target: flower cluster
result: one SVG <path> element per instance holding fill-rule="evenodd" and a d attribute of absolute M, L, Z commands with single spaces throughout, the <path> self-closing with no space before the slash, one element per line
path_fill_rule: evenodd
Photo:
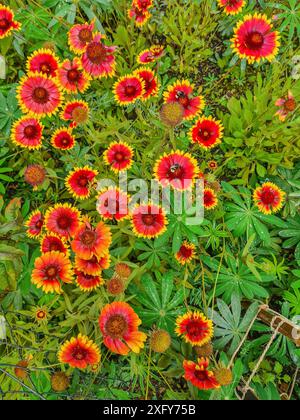
<path fill-rule="evenodd" d="M 125 356 L 131 352 L 138 353 L 144 348 L 147 336 L 140 328 L 142 320 L 127 302 L 122 301 L 132 273 L 128 265 L 118 262 L 110 279 L 105 282 L 103 271 L 110 268 L 113 254 L 110 250 L 113 240 L 109 222 L 120 223 L 122 233 L 130 225 L 130 235 L 149 240 L 158 238 L 167 231 L 169 221 L 165 209 L 160 205 L 147 200 L 131 207 L 131 197 L 120 188 L 110 187 L 98 192 L 96 206 L 98 220 L 83 213 L 73 202 L 89 199 L 95 192 L 100 170 L 89 163 L 69 169 L 64 181 L 65 188 L 72 197 L 70 203 L 57 203 L 44 213 L 40 210 L 33 211 L 25 222 L 29 238 L 39 240 L 41 255 L 35 260 L 31 278 L 34 285 L 46 293 L 66 293 L 75 282 L 78 293 L 102 290 L 107 301 L 113 297 L 119 300 L 103 304 L 99 311 L 98 324 L 104 346 L 115 354 Z M 116 46 L 109 46 L 105 36 L 95 30 L 95 22 L 73 25 L 68 34 L 68 43 L 73 57 L 62 61 L 51 49 L 40 48 L 29 57 L 26 64 L 27 73 L 21 80 L 17 90 L 17 96 L 23 115 L 13 126 L 11 137 L 15 144 L 29 150 L 40 149 L 47 134 L 45 127 L 53 127 L 59 119 L 64 123 L 48 136 L 53 148 L 65 151 L 72 149 L 76 144 L 75 128 L 89 120 L 89 104 L 81 98 L 94 78 L 113 78 L 116 72 Z M 188 80 L 175 80 L 163 92 L 161 118 L 172 135 L 176 125 L 182 123 L 189 140 L 186 150 L 175 143 L 166 152 L 157 157 L 153 166 L 154 177 L 162 187 L 176 192 L 191 191 L 197 180 L 204 180 L 203 203 L 206 212 L 216 209 L 219 202 L 218 193 L 221 188 L 215 177 L 202 173 L 204 165 L 212 172 L 217 170 L 219 164 L 215 160 L 200 165 L 198 154 L 209 152 L 222 143 L 224 128 L 220 120 L 204 111 L 206 102 L 199 88 Z M 213 323 L 202 313 L 196 310 L 177 317 L 175 333 L 200 357 L 195 361 L 183 360 L 184 378 L 200 390 L 218 389 L 222 384 L 220 370 L 209 368 L 212 353 Z M 130 74 L 118 78 L 112 89 L 117 104 L 121 106 L 135 105 L 138 100 L 140 107 L 146 101 L 159 95 L 160 85 L 158 73 L 160 60 L 166 51 L 162 45 L 153 45 L 138 55 L 137 61 L 139 68 L 130 70 Z M 271 61 L 278 52 L 279 36 L 265 15 L 245 16 L 235 29 L 232 47 L 240 57 L 252 63 L 265 59 Z M 101 361 L 100 345 L 84 334 L 80 333 L 63 342 L 58 353 L 59 361 L 78 369 L 97 368 Z M 133 169 L 135 152 L 131 145 L 118 139 L 105 146 L 102 162 L 115 174 Z M 285 193 L 273 183 L 267 182 L 254 191 L 253 200 L 259 211 L 267 215 L 278 212 L 283 206 Z M 187 273 L 197 258 L 197 242 L 192 235 L 190 240 L 181 239 L 177 250 L 173 250 L 173 256 L 179 268 L 184 265 Z M 149 20 L 153 0 L 133 0 L 128 15 L 139 27 Z M 171 337 L 166 330 L 154 330 L 150 340 L 150 349 L 161 354 L 171 346 Z M 29 165 L 25 172 L 25 180 L 36 189 L 42 184 L 46 176 L 44 168 L 38 165 Z M 290 92 L 288 98 L 277 100 L 278 114 L 282 121 L 297 106 Z M 219 5 L 231 16 L 243 11 L 245 1 L 218 1 Z M 47 321 L 48 313 L 44 308 L 36 308 L 36 322 Z M 8 31 L 19 28 L 10 14 L 11 22 Z M 5 23 L 6 15 L 0 22 L 0 39 Z"/>
<path fill-rule="evenodd" d="M 159 88 L 158 78 L 154 71 L 147 67 L 144 67 L 137 70 L 132 74 L 127 76 L 122 77 L 115 83 L 114 88 L 114 94 L 116 102 L 121 106 L 125 106 L 130 104 L 134 104 L 138 100 L 146 101 L 152 97 L 157 96 Z"/>
<path fill-rule="evenodd" d="M 113 77 L 115 70 L 116 62 L 115 55 L 116 47 L 106 45 L 104 36 L 95 31 L 95 22 L 75 25 L 68 32 L 69 49 L 77 55 L 71 59 L 67 59 L 61 62 L 57 55 L 51 49 L 41 48 L 28 57 L 26 65 L 27 73 L 20 81 L 17 91 L 17 96 L 20 107 L 24 115 L 14 123 L 11 135 L 12 141 L 19 146 L 32 150 L 41 148 L 45 129 L 43 120 L 52 117 L 59 116 L 68 126 L 60 127 L 55 130 L 50 139 L 50 143 L 55 149 L 70 150 L 75 146 L 75 136 L 72 130 L 77 126 L 88 121 L 89 113 L 89 108 L 88 104 L 76 96 L 84 93 L 89 86 L 92 78 Z"/>
<path fill-rule="evenodd" d="M 28 236 L 32 238 L 40 239 L 40 247 L 42 255 L 36 259 L 32 276 L 32 283 L 47 293 L 62 293 L 62 284 L 67 284 L 72 283 L 75 275 L 76 284 L 83 291 L 91 291 L 103 284 L 104 282 L 101 275 L 103 269 L 107 269 L 110 264 L 109 249 L 111 242 L 111 237 L 110 228 L 100 221 L 94 228 L 88 219 L 81 214 L 76 208 L 68 204 L 57 204 L 48 210 L 45 215 L 38 211 L 33 212 L 29 217 L 26 223 Z M 70 254 L 70 247 L 73 252 L 74 262 L 71 261 Z"/>
<path fill-rule="evenodd" d="M 189 312 L 177 318 L 176 325 L 176 334 L 184 339 L 186 343 L 188 343 L 196 349 L 199 355 L 199 350 L 203 349 L 209 345 L 213 336 L 213 326 L 212 321 L 207 319 L 202 313 L 195 311 L 197 312 Z M 190 382 L 196 387 L 201 390 L 210 390 L 217 389 L 221 386 L 216 377 L 215 373 L 209 369 L 209 357 L 201 357 L 196 362 L 184 360 L 183 365 L 185 379 Z M 212 352 L 209 351 L 207 355 L 211 356 Z"/>

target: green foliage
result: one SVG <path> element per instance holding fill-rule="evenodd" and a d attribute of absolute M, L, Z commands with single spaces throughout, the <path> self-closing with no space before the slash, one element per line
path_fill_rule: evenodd
<path fill-rule="evenodd" d="M 239 294 L 233 293 L 231 296 L 231 303 L 230 307 L 223 301 L 219 299 L 217 301 L 217 305 L 218 311 L 211 311 L 211 317 L 216 325 L 215 334 L 216 338 L 215 345 L 220 350 L 228 347 L 228 353 L 231 357 L 238 347 L 241 341 L 254 318 L 256 317 L 259 305 L 255 302 L 250 306 L 244 316 L 242 316 L 242 312 Z"/>
<path fill-rule="evenodd" d="M 17 198 L 13 199 L 5 206 L 2 196 L 0 199 L 0 274 L 0 289 L 4 295 L 10 292 L 16 291 L 17 287 L 17 280 L 22 270 L 22 264 L 21 257 L 23 256 L 23 252 L 18 245 L 19 241 L 24 237 L 23 218 L 21 212 L 21 200 Z"/>
<path fill-rule="evenodd" d="M 213 354 L 210 361 L 210 369 L 228 365 L 258 311 L 259 304 L 267 304 L 297 325 L 300 312 L 300 218 L 299 113 L 300 85 L 299 72 L 300 6 L 296 0 L 275 1 L 249 0 L 238 16 L 227 16 L 215 0 L 154 1 L 149 22 L 142 28 L 137 28 L 127 15 L 130 0 L 110 0 L 8 0 L 23 29 L 0 41 L 0 52 L 5 61 L 6 78 L 0 81 L 0 306 L 6 320 L 7 338 L 0 346 L 0 366 L 10 374 L 0 373 L 0 397 L 6 399 L 70 399 L 235 400 L 237 390 L 251 373 L 272 333 L 272 328 L 256 321 L 232 365 L 233 383 L 216 391 L 201 391 L 184 379 L 183 360 L 197 361 L 198 351 L 175 334 L 176 317 L 189 311 L 197 310 L 212 318 L 214 323 Z M 132 145 L 135 154 L 133 167 L 128 173 L 129 181 L 139 178 L 149 181 L 153 178 L 153 164 L 162 153 L 177 149 L 190 153 L 196 158 L 207 185 L 217 191 L 219 203 L 215 211 L 205 211 L 203 219 L 190 226 L 188 218 L 195 216 L 193 210 L 184 210 L 181 215 L 176 214 L 173 195 L 166 234 L 152 240 L 137 238 L 132 231 L 129 219 L 120 223 L 108 222 L 112 232 L 111 267 L 102 273 L 104 285 L 89 293 L 82 293 L 76 283 L 64 286 L 62 295 L 46 294 L 32 284 L 31 278 L 36 258 L 40 256 L 39 241 L 26 238 L 24 222 L 32 210 L 39 209 L 43 212 L 56 203 L 67 202 L 77 207 L 96 221 L 100 219 L 95 207 L 96 191 L 85 201 L 74 200 L 65 187 L 65 178 L 74 168 L 89 165 L 99 170 L 99 178 L 117 178 L 103 162 L 103 152 L 112 141 L 122 141 Z M 50 144 L 50 136 L 56 128 L 65 124 L 58 115 L 43 119 L 44 129 L 43 147 L 37 151 L 18 148 L 10 139 L 12 123 L 22 115 L 16 97 L 16 87 L 26 70 L 26 58 L 40 47 L 52 48 L 61 60 L 74 58 L 67 46 L 67 34 L 72 25 L 95 20 L 96 30 L 106 35 L 108 44 L 118 45 L 116 77 L 92 81 L 88 91 L 75 97 L 88 102 L 90 109 L 89 122 L 75 128 L 77 144 L 71 151 L 56 150 Z M 223 143 L 206 151 L 190 141 L 187 134 L 196 119 L 185 122 L 171 130 L 161 122 L 160 112 L 166 87 L 179 79 L 186 79 L 195 85 L 195 92 L 204 96 L 206 103 L 204 115 L 218 117 L 224 126 Z M 233 53 L 230 44 L 234 27 L 243 15 L 257 12 L 275 16 L 272 23 L 281 34 L 281 45 L 278 57 L 271 63 L 263 62 L 250 65 Z M 148 339 L 140 353 L 119 357 L 106 350 L 98 324 L 99 312 L 108 302 L 127 301 L 141 318 L 140 330 L 148 334 Z M 268 350 L 267 355 L 251 386 L 260 400 L 278 400 L 292 384 L 295 369 L 300 366 L 300 351 L 292 340 L 279 334 Z M 117 77 L 130 73 L 139 67 L 137 55 L 155 43 L 165 46 L 165 55 L 155 64 L 148 64 L 158 75 L 160 86 L 158 97 L 123 108 L 116 103 L 112 90 Z M 102 349 L 101 366 L 83 372 L 58 363 L 57 352 L 62 342 L 79 333 L 87 335 Z M 276 215 L 263 215 L 253 201 L 253 189 L 269 179 L 287 193 L 284 208 Z M 125 283 L 126 291 L 115 297 L 109 296 L 105 282 L 115 276 L 114 266 L 119 262 L 126 263 L 132 271 Z M 149 345 L 149 336 L 154 328 L 166 329 L 172 337 L 171 347 L 163 354 L 154 354 Z M 46 181 L 35 192 L 24 180 L 25 168 L 34 162 L 46 168 Z M 276 99 L 285 97 L 290 90 L 298 106 L 281 122 L 276 115 Z M 182 268 L 175 257 L 185 239 L 196 247 L 193 261 Z M 65 392 L 53 392 L 50 375 L 60 369 L 68 375 L 71 384 Z M 30 362 L 24 383 L 32 393 L 15 379 L 15 364 L 27 358 Z M 41 324 L 36 318 L 36 310 L 42 307 L 48 311 L 48 319 Z M 300 398 L 300 388 L 296 382 L 292 398 Z M 217 161 L 216 171 L 209 170 L 209 160 Z"/>
<path fill-rule="evenodd" d="M 145 325 L 150 327 L 155 325 L 159 328 L 166 329 L 170 334 L 174 335 L 174 324 L 176 319 L 182 312 L 182 305 L 187 296 L 187 291 L 181 286 L 178 291 L 174 290 L 174 273 L 170 272 L 162 276 L 159 275 L 155 283 L 150 274 L 144 275 L 141 280 L 141 287 L 132 287 L 132 291 L 136 298 L 143 307 L 136 306 L 136 312 L 143 318 Z"/>
<path fill-rule="evenodd" d="M 239 182 L 247 183 L 250 177 L 254 175 L 263 178 L 269 173 L 275 172 L 278 166 L 291 168 L 300 151 L 300 144 L 296 133 L 300 118 L 295 117 L 290 121 L 284 123 L 274 120 L 276 95 L 282 97 L 281 65 L 273 65 L 270 76 L 265 81 L 259 73 L 253 90 L 247 90 L 241 98 L 231 97 L 227 104 L 229 114 L 222 113 L 222 120 L 226 129 L 224 140 L 224 149 L 228 167 L 237 170 Z M 300 86 L 298 82 L 294 88 L 298 92 Z"/>

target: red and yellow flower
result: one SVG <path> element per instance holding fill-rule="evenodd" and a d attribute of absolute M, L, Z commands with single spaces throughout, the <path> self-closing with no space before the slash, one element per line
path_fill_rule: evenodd
<path fill-rule="evenodd" d="M 138 354 L 143 347 L 147 337 L 143 332 L 138 331 L 138 327 L 141 325 L 141 321 L 130 305 L 124 302 L 115 302 L 106 305 L 102 310 L 99 319 L 99 323 L 100 329 L 103 335 L 105 346 L 113 352 L 122 355 L 126 355 L 131 351 Z"/>
<path fill-rule="evenodd" d="M 21 27 L 20 23 L 14 20 L 14 14 L 12 10 L 8 7 L 1 4 L 0 5 L 0 40 L 11 35 L 11 32 L 14 30 L 18 31 Z"/>
<path fill-rule="evenodd" d="M 209 358 L 201 358 L 196 362 L 184 360 L 183 366 L 185 373 L 184 377 L 187 381 L 191 382 L 194 386 L 201 390 L 212 390 L 220 388 L 220 385 L 217 380 L 214 373 L 212 371 L 208 370 L 209 366 Z"/>
<path fill-rule="evenodd" d="M 246 1 L 244 0 L 218 0 L 219 6 L 222 7 L 227 15 L 235 15 L 240 13 L 244 7 L 246 3 Z"/>
<path fill-rule="evenodd" d="M 144 89 L 145 91 L 141 99 L 145 101 L 151 97 L 154 97 L 158 95 L 159 85 L 158 77 L 156 75 L 154 71 L 148 68 L 142 68 L 135 71 L 134 74 L 138 76 L 139 78 L 143 80 L 144 84 Z"/>
<path fill-rule="evenodd" d="M 151 16 L 150 11 L 149 13 L 148 9 L 140 9 L 134 5 L 128 10 L 128 15 L 129 19 L 134 20 L 135 23 L 137 27 L 141 27 L 145 25 L 150 18 Z"/>
<path fill-rule="evenodd" d="M 212 339 L 213 335 L 213 325 L 212 321 L 207 319 L 202 313 L 197 311 L 195 312 L 189 312 L 182 316 L 179 316 L 176 321 L 176 327 L 175 331 L 177 335 L 183 337 L 185 341 L 193 346 L 198 346 L 200 347 L 208 343 Z"/>
<path fill-rule="evenodd" d="M 85 369 L 90 366 L 93 366 L 99 364 L 101 359 L 100 351 L 97 345 L 91 340 L 86 336 L 79 334 L 76 338 L 74 337 L 70 340 L 66 342 L 62 345 L 58 354 L 58 358 L 61 363 L 65 363 L 69 365 L 74 368 Z"/>
<path fill-rule="evenodd" d="M 196 256 L 195 251 L 196 248 L 194 244 L 188 243 L 186 240 L 181 246 L 179 250 L 176 254 L 175 257 L 179 264 L 184 265 L 191 263 L 191 262 L 195 257 Z"/>
<path fill-rule="evenodd" d="M 13 125 L 11 133 L 11 140 L 16 144 L 24 148 L 33 149 L 37 149 L 41 148 L 42 144 L 42 135 L 44 127 L 37 119 L 29 117 L 23 117 L 16 121 Z"/>
<path fill-rule="evenodd" d="M 203 194 L 203 200 L 204 208 L 207 210 L 212 210 L 217 207 L 218 203 L 218 198 L 216 193 L 212 188 L 206 187 L 205 187 Z"/>
<path fill-rule="evenodd" d="M 28 58 L 27 63 L 27 71 L 34 73 L 40 73 L 47 76 L 53 77 L 57 77 L 57 71 L 59 67 L 59 60 L 55 54 L 49 49 L 43 49 L 43 48 L 36 51 Z"/>
<path fill-rule="evenodd" d="M 82 66 L 86 73 L 96 78 L 111 77 L 115 74 L 116 61 L 115 54 L 117 47 L 115 46 L 108 46 L 103 43 L 104 35 L 97 33 L 90 42 L 89 42 L 81 59 Z"/>
<path fill-rule="evenodd" d="M 41 288 L 46 293 L 62 293 L 62 283 L 68 284 L 72 282 L 72 278 L 73 274 L 72 267 L 71 263 L 69 259 L 65 254 L 56 251 L 52 251 L 42 255 L 42 256 L 36 259 L 34 265 L 34 269 L 32 273 L 32 277 L 31 281 L 37 288 Z"/>
<path fill-rule="evenodd" d="M 86 274 L 77 270 L 75 270 L 76 280 L 76 282 L 78 286 L 81 290 L 85 292 L 89 292 L 94 290 L 100 286 L 104 284 L 104 281 L 100 275 L 92 275 Z"/>
<path fill-rule="evenodd" d="M 17 89 L 17 97 L 20 107 L 24 113 L 28 113 L 37 118 L 41 118 L 46 116 L 50 116 L 56 113 L 63 99 L 63 94 L 60 86 L 55 78 L 45 76 L 45 75 L 37 73 L 29 73 L 28 76 L 23 76 Z"/>
<path fill-rule="evenodd" d="M 70 173 L 66 179 L 65 184 L 68 190 L 73 197 L 80 199 L 87 199 L 90 195 L 90 188 L 95 178 L 98 174 L 98 171 L 93 169 L 88 166 L 81 168 L 76 168 Z"/>
<path fill-rule="evenodd" d="M 108 269 L 110 266 L 110 262 L 111 262 L 109 254 L 105 254 L 102 258 L 98 258 L 94 255 L 91 259 L 87 260 L 81 258 L 77 255 L 75 255 L 75 268 L 79 271 L 84 273 L 85 274 L 95 276 L 101 276 L 102 271 Z"/>
<path fill-rule="evenodd" d="M 197 162 L 189 153 L 185 153 L 178 150 L 169 154 L 164 154 L 156 163 L 154 169 L 154 174 L 156 178 L 161 184 L 164 187 L 171 185 L 174 189 L 182 191 L 189 189 L 193 185 L 194 181 L 198 174 L 199 170 Z"/>
<path fill-rule="evenodd" d="M 170 103 L 177 102 L 184 107 L 184 119 L 189 120 L 193 118 L 199 114 L 204 109 L 205 103 L 203 96 L 193 96 L 194 92 L 194 86 L 187 79 L 182 81 L 178 81 L 172 85 L 168 87 L 167 91 L 164 94 L 164 103 Z"/>
<path fill-rule="evenodd" d="M 133 158 L 134 154 L 133 150 L 127 143 L 121 142 L 113 142 L 109 147 L 104 153 L 103 157 L 106 164 L 109 165 L 112 170 L 117 173 L 123 171 L 130 169 L 133 163 Z"/>
<path fill-rule="evenodd" d="M 62 238 L 57 235 L 53 233 L 47 233 L 42 237 L 41 242 L 41 247 L 40 247 L 42 254 L 47 253 L 52 251 L 56 251 L 62 253 L 66 255 L 68 254 L 68 247 L 64 238 Z"/>
<path fill-rule="evenodd" d="M 89 25 L 88 23 L 82 24 L 73 25 L 68 34 L 68 40 L 71 51 L 75 52 L 75 54 L 79 54 L 80 55 L 84 53 L 88 44 L 92 41 L 93 37 L 93 33 L 95 26 L 95 24 L 93 20 Z"/>
<path fill-rule="evenodd" d="M 51 143 L 54 148 L 64 150 L 70 150 L 74 147 L 76 142 L 75 139 L 74 135 L 72 133 L 72 129 L 68 128 L 60 128 L 56 130 L 51 138 Z"/>
<path fill-rule="evenodd" d="M 279 212 L 283 206 L 285 201 L 286 193 L 280 189 L 277 185 L 271 182 L 267 182 L 255 189 L 253 196 L 254 201 L 259 210 L 260 211 L 265 214 L 268 215 Z"/>
<path fill-rule="evenodd" d="M 204 117 L 200 118 L 190 130 L 189 136 L 192 142 L 197 144 L 204 149 L 208 150 L 214 147 L 221 142 L 223 136 L 223 132 L 224 128 L 220 121 L 216 120 L 210 116 L 208 117 Z"/>
<path fill-rule="evenodd" d="M 116 102 L 120 105 L 124 106 L 135 103 L 137 100 L 142 98 L 145 94 L 145 83 L 142 78 L 135 74 L 131 75 L 122 77 L 115 83 L 113 91 L 115 98 Z"/>
<path fill-rule="evenodd" d="M 79 124 L 82 124 L 87 122 L 89 115 L 89 107 L 87 102 L 79 100 L 73 100 L 75 101 L 68 102 L 64 105 L 63 110 L 61 113 L 61 118 L 65 121 L 70 121 L 70 123 L 71 127 L 75 127 Z"/>
<path fill-rule="evenodd" d="M 165 212 L 163 208 L 157 205 L 151 204 L 142 204 L 137 206 L 132 212 L 132 228 L 136 236 L 151 239 L 156 238 L 160 236 L 167 230 L 167 226 L 168 222 Z"/>
<path fill-rule="evenodd" d="M 83 93 L 89 87 L 90 83 L 90 78 L 83 70 L 79 58 L 75 57 L 72 61 L 70 60 L 66 60 L 63 62 L 58 70 L 58 79 L 62 87 L 67 93 L 72 94 Z"/>
<path fill-rule="evenodd" d="M 241 59 L 246 59 L 250 63 L 259 62 L 264 59 L 270 61 L 274 59 L 278 53 L 280 44 L 279 39 L 279 32 L 271 30 L 273 26 L 266 15 L 256 13 L 253 15 L 246 15 L 237 25 L 234 31 L 235 34 L 232 40 L 232 47 Z"/>
<path fill-rule="evenodd" d="M 37 211 L 32 212 L 28 218 L 25 224 L 27 228 L 27 233 L 28 237 L 33 238 L 37 238 L 42 234 L 42 230 L 44 225 L 44 217 L 40 211 L 36 210 Z"/>
<path fill-rule="evenodd" d="M 105 191 L 101 192 L 98 197 L 97 204 L 97 210 L 100 215 L 105 219 L 111 220 L 114 219 L 118 221 L 124 220 L 129 217 L 129 213 L 128 206 L 129 198 L 127 194 L 119 189 L 120 188 L 115 188 L 111 187 Z"/>
<path fill-rule="evenodd" d="M 135 7 L 136 7 L 140 10 L 147 10 L 153 7 L 153 0 L 133 0 L 132 2 L 132 6 Z"/>
<path fill-rule="evenodd" d="M 276 106 L 280 108 L 276 113 L 275 115 L 279 116 L 280 121 L 285 121 L 288 115 L 292 113 L 296 110 L 297 106 L 297 103 L 294 96 L 291 91 L 289 91 L 287 96 L 282 98 L 279 98 L 275 103 Z"/>
<path fill-rule="evenodd" d="M 67 203 L 63 204 L 58 203 L 53 207 L 48 210 L 45 217 L 45 226 L 48 232 L 54 233 L 60 236 L 67 238 L 74 237 L 80 225 L 81 215 L 79 211 L 74 207 Z"/>
<path fill-rule="evenodd" d="M 164 52 L 164 47 L 160 45 L 155 45 L 148 49 L 147 49 L 141 52 L 137 58 L 137 62 L 140 64 L 148 64 L 152 63 L 156 61 L 163 56 Z"/>
<path fill-rule="evenodd" d="M 94 256 L 99 259 L 106 256 L 108 253 L 110 245 L 111 245 L 112 237 L 110 228 L 102 222 L 99 222 L 96 227 L 97 228 L 93 228 L 88 224 L 82 224 L 77 231 L 73 241 L 72 240 L 71 246 L 73 251 L 78 257 L 83 259 L 90 260 Z"/>

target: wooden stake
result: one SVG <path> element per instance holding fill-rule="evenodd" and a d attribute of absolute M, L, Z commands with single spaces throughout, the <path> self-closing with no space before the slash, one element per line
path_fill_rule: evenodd
<path fill-rule="evenodd" d="M 300 347 L 300 327 L 278 313 L 269 308 L 267 305 L 261 307 L 260 311 L 258 314 L 257 318 L 267 325 L 269 325 L 274 331 L 278 326 L 278 325 L 282 323 L 279 329 L 279 333 L 280 333 L 295 343 L 297 347 Z"/>

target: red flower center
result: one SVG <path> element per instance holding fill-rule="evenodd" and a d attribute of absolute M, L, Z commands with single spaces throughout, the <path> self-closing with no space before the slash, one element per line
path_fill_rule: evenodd
<path fill-rule="evenodd" d="M 177 96 L 178 101 L 180 104 L 181 105 L 185 108 L 187 107 L 190 101 L 189 100 L 188 96 L 183 92 L 179 91 L 176 96 Z"/>
<path fill-rule="evenodd" d="M 87 351 L 81 347 L 79 346 L 77 346 L 73 349 L 72 353 L 72 357 L 77 360 L 81 360 L 85 359 L 87 355 Z"/>
<path fill-rule="evenodd" d="M 135 86 L 129 85 L 125 87 L 125 94 L 128 96 L 134 96 L 136 94 L 136 90 Z"/>
<path fill-rule="evenodd" d="M 261 193 L 261 201 L 265 204 L 269 205 L 273 203 L 274 203 L 275 199 L 275 193 L 271 190 L 266 190 Z"/>
<path fill-rule="evenodd" d="M 147 226 L 151 226 L 155 223 L 155 219 L 156 221 L 155 215 L 148 214 L 146 215 L 142 215 L 142 219 L 143 223 Z"/>
<path fill-rule="evenodd" d="M 204 202 L 205 206 L 210 206 L 214 204 L 214 199 L 213 195 L 209 192 L 205 192 L 204 195 Z"/>
<path fill-rule="evenodd" d="M 52 242 L 49 248 L 51 252 L 52 251 L 62 251 L 62 248 L 59 243 Z"/>
<path fill-rule="evenodd" d="M 67 72 L 67 77 L 70 82 L 78 82 L 80 78 L 81 73 L 77 70 L 76 69 L 72 69 Z"/>
<path fill-rule="evenodd" d="M 81 29 L 78 35 L 79 38 L 81 42 L 86 43 L 90 42 L 92 39 L 92 33 L 88 28 L 85 28 Z"/>
<path fill-rule="evenodd" d="M 207 381 L 207 375 L 205 371 L 202 371 L 195 369 L 195 373 L 194 373 L 196 377 L 198 380 L 203 382 Z"/>
<path fill-rule="evenodd" d="M 169 175 L 168 173 L 170 179 L 175 179 L 182 178 L 184 174 L 184 169 L 178 164 L 172 165 L 169 171 Z"/>
<path fill-rule="evenodd" d="M 144 18 L 145 16 L 145 11 L 143 9 L 141 10 L 136 7 L 134 12 L 137 18 Z"/>
<path fill-rule="evenodd" d="M 105 326 L 106 333 L 111 337 L 115 339 L 120 338 L 122 338 L 124 334 L 127 330 L 127 322 L 125 318 L 123 316 L 119 315 L 112 315 L 108 320 Z"/>
<path fill-rule="evenodd" d="M 36 316 L 37 318 L 42 319 L 46 318 L 47 315 L 45 311 L 40 310 L 40 311 L 37 312 Z"/>
<path fill-rule="evenodd" d="M 261 48 L 263 46 L 264 42 L 264 35 L 259 32 L 253 32 L 249 34 L 248 35 L 246 38 L 246 45 L 248 48 L 256 50 Z"/>
<path fill-rule="evenodd" d="M 52 279 L 56 277 L 57 277 L 58 273 L 58 271 L 57 267 L 53 266 L 49 266 L 45 271 L 45 273 L 48 279 Z"/>
<path fill-rule="evenodd" d="M 71 223 L 69 217 L 68 217 L 64 215 L 63 215 L 58 218 L 57 223 L 59 227 L 59 228 L 64 230 L 68 228 L 69 227 Z"/>
<path fill-rule="evenodd" d="M 101 43 L 97 42 L 91 42 L 88 46 L 86 52 L 88 58 L 92 63 L 96 64 L 100 64 L 104 61 L 106 56 L 106 52 L 105 48 Z"/>
<path fill-rule="evenodd" d="M 204 335 L 205 331 L 206 333 L 206 328 L 197 321 L 192 319 L 186 327 L 187 333 L 191 338 L 195 340 L 196 339 L 200 336 Z"/>
<path fill-rule="evenodd" d="M 126 159 L 125 158 L 125 157 L 123 153 L 121 152 L 116 152 L 114 158 L 115 161 L 117 162 L 121 162 Z"/>
<path fill-rule="evenodd" d="M 98 262 L 98 260 L 96 256 L 94 256 L 88 261 L 93 264 L 99 263 Z"/>
<path fill-rule="evenodd" d="M 90 230 L 87 230 L 83 232 L 80 239 L 83 244 L 90 247 L 91 246 L 95 243 L 97 236 L 95 232 Z"/>
<path fill-rule="evenodd" d="M 43 226 L 43 221 L 42 220 L 38 220 L 35 225 L 36 228 L 40 230 Z"/>
<path fill-rule="evenodd" d="M 210 134 L 209 130 L 205 129 L 200 129 L 199 132 L 199 136 L 203 138 L 205 139 L 203 140 L 209 140 L 210 136 L 211 138 L 211 132 Z"/>
<path fill-rule="evenodd" d="M 285 111 L 286 110 L 288 111 L 291 112 L 295 110 L 297 105 L 295 99 L 291 98 L 291 99 L 286 100 L 284 104 Z"/>
<path fill-rule="evenodd" d="M 42 63 L 40 67 L 41 72 L 48 74 L 52 73 L 51 72 L 51 66 L 47 63 Z"/>
<path fill-rule="evenodd" d="M 87 177 L 83 176 L 81 177 L 77 180 L 78 185 L 81 187 L 87 187 L 87 186 L 89 183 L 89 179 Z"/>
<path fill-rule="evenodd" d="M 84 280 L 90 282 L 94 280 L 95 278 L 95 276 L 86 274 L 83 274 Z"/>
<path fill-rule="evenodd" d="M 35 137 L 38 133 L 38 131 L 35 125 L 29 125 L 24 128 L 24 134 L 27 138 L 31 138 L 30 139 Z"/>
<path fill-rule="evenodd" d="M 192 250 L 186 247 L 187 246 L 182 246 L 180 249 L 180 254 L 185 258 L 190 258 L 192 254 Z"/>
<path fill-rule="evenodd" d="M 64 137 L 62 137 L 61 140 L 60 139 L 62 145 L 64 146 L 68 146 L 70 143 L 70 138 L 66 136 Z"/>
<path fill-rule="evenodd" d="M 34 89 L 32 97 L 34 101 L 40 104 L 46 104 L 49 98 L 49 93 L 45 88 L 41 87 L 38 87 Z"/>
<path fill-rule="evenodd" d="M 6 30 L 10 27 L 10 23 L 6 18 L 2 18 L 1 20 L 0 18 L 0 30 Z"/>

